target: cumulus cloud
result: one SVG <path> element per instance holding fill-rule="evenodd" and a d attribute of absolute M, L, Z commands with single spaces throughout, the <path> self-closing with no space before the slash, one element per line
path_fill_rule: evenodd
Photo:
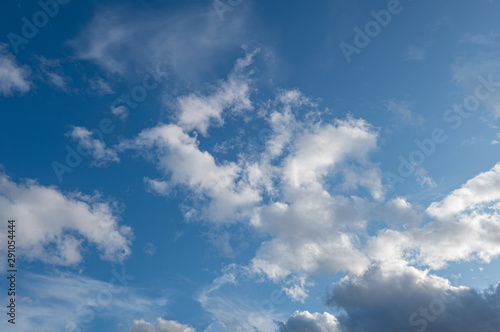
<path fill-rule="evenodd" d="M 196 332 L 195 329 L 181 323 L 174 321 L 165 320 L 161 318 L 157 318 L 157 324 L 156 326 L 143 320 L 136 320 L 129 332 Z"/>
<path fill-rule="evenodd" d="M 337 320 L 334 316 L 326 312 L 322 314 L 318 313 L 310 313 L 307 311 L 300 312 L 296 311 L 287 321 L 286 323 L 278 322 L 278 332 L 302 332 L 306 331 L 311 332 L 339 332 L 341 331 Z"/>
<path fill-rule="evenodd" d="M 491 170 L 482 173 L 469 180 L 460 188 L 455 190 L 448 195 L 440 202 L 435 202 L 431 204 L 427 210 L 428 214 L 439 219 L 446 219 L 457 215 L 467 210 L 477 209 L 484 205 L 500 200 L 500 163 L 497 163 Z"/>
<path fill-rule="evenodd" d="M 377 236 L 369 240 L 368 250 L 376 260 L 390 260 L 403 258 L 412 263 L 425 265 L 435 269 L 443 268 L 448 262 L 477 259 L 487 262 L 500 255 L 500 218 L 499 211 L 500 207 L 499 174 L 500 166 L 498 163 L 490 170 L 480 174 L 465 183 L 462 187 L 453 191 L 441 201 L 430 204 L 426 211 L 429 216 L 433 217 L 432 221 L 424 226 L 403 231 L 388 229 L 380 231 Z"/>
<path fill-rule="evenodd" d="M 250 222 L 257 228 L 275 235 L 273 239 L 264 243 L 258 251 L 252 262 L 253 269 L 264 273 L 275 281 L 281 279 L 292 273 L 313 273 L 321 271 L 336 272 L 343 270 L 359 273 L 366 267 L 369 261 L 359 249 L 356 229 L 362 228 L 369 215 L 369 201 L 354 195 L 349 197 L 342 194 L 355 193 L 358 187 L 367 188 L 375 200 L 381 199 L 383 195 L 379 172 L 370 163 L 367 158 L 369 153 L 377 147 L 377 134 L 365 121 L 350 118 L 345 120 L 338 120 L 333 124 L 314 125 L 309 128 L 305 127 L 304 133 L 296 135 L 290 143 L 289 152 L 283 160 L 279 171 L 280 179 L 279 195 L 274 202 L 259 207 Z M 337 173 L 341 179 L 338 186 L 333 186 L 328 180 Z M 358 168 L 357 176 L 347 171 L 350 167 Z"/>
<path fill-rule="evenodd" d="M 0 217 L 4 220 L 14 218 L 18 221 L 17 228 L 18 245 L 21 253 L 31 260 L 39 260 L 46 263 L 64 265 L 79 264 L 82 260 L 82 252 L 87 243 L 96 246 L 101 253 L 101 259 L 117 262 L 121 261 L 130 254 L 130 240 L 132 233 L 129 227 L 119 225 L 119 218 L 112 203 L 106 202 L 98 196 L 88 196 L 81 193 L 64 194 L 54 187 L 45 187 L 32 180 L 26 180 L 20 183 L 16 183 L 4 174 L 0 174 Z"/>
<path fill-rule="evenodd" d="M 336 316 L 342 331 L 371 332 L 404 331 L 435 332 L 450 331 L 459 332 L 482 331 L 490 332 L 497 331 L 500 327 L 500 287 L 492 288 L 482 293 L 466 287 L 452 287 L 448 280 L 417 269 L 401 262 L 396 264 L 374 265 L 361 276 L 347 276 L 333 286 L 327 301 L 333 308 L 340 309 L 343 313 Z"/>
<path fill-rule="evenodd" d="M 209 152 L 200 150 L 198 140 L 184 132 L 182 128 L 173 124 L 161 125 L 154 128 L 145 130 L 132 140 L 123 142 L 118 149 L 134 149 L 147 152 L 156 164 L 158 168 L 165 176 L 169 176 L 169 183 L 173 185 L 181 185 L 186 186 L 200 195 L 207 197 L 209 203 L 201 212 L 209 216 L 210 220 L 218 222 L 233 221 L 240 212 L 244 214 L 244 208 L 257 203 L 261 198 L 259 192 L 248 180 L 242 169 L 236 163 L 228 162 L 219 164 Z M 150 187 L 157 192 L 165 192 L 164 189 L 169 188 L 165 184 L 148 180 Z"/>
<path fill-rule="evenodd" d="M 14 56 L 7 51 L 8 46 L 5 44 L 0 44 L 0 93 L 6 96 L 10 96 L 17 92 L 21 94 L 30 90 L 32 83 L 29 78 L 31 71 L 28 66 L 22 66 L 18 64 Z"/>
<path fill-rule="evenodd" d="M 84 127 L 79 127 L 75 126 L 72 131 L 68 134 L 74 141 L 78 143 L 81 148 L 85 151 L 92 154 L 93 158 L 94 158 L 93 165 L 98 166 L 103 166 L 111 162 L 119 162 L 120 160 L 116 152 L 112 149 L 107 148 L 105 143 L 91 136 L 95 135 L 90 131 Z"/>
<path fill-rule="evenodd" d="M 116 149 L 122 152 L 131 149 L 138 151 L 156 165 L 162 176 L 160 180 L 145 179 L 149 190 L 158 194 L 169 195 L 173 187 L 180 186 L 195 194 L 195 206 L 184 210 L 185 217 L 189 219 L 199 217 L 212 222 L 247 221 L 260 232 L 268 234 L 274 237 L 261 245 L 251 265 L 255 271 L 266 275 L 276 281 L 295 273 L 303 273 L 348 271 L 360 273 L 368 266 L 369 260 L 360 249 L 359 231 L 363 232 L 370 215 L 370 200 L 356 195 L 367 190 L 369 197 L 377 202 L 382 201 L 384 196 L 380 171 L 369 159 L 369 155 L 377 149 L 377 131 L 362 119 L 346 118 L 323 123 L 318 118 L 317 105 L 297 90 L 279 91 L 274 101 L 268 106 L 271 110 L 263 116 L 270 126 L 269 136 L 263 138 L 263 152 L 251 159 L 249 151 L 242 151 L 237 161 L 219 161 L 208 151 L 201 150 L 199 140 L 187 131 L 191 128 L 178 124 L 162 124 L 143 131 L 134 138 L 122 142 Z M 254 55 L 250 54 L 236 62 L 236 68 L 243 68 L 252 62 Z M 210 103 L 210 98 L 197 99 L 203 104 Z M 214 122 L 201 122 L 205 126 L 211 126 Z M 196 113 L 203 108 L 198 107 L 191 110 Z"/>

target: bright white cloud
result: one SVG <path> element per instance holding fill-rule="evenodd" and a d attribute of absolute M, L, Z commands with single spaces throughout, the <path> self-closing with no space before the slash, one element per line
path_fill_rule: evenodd
<path fill-rule="evenodd" d="M 179 126 L 171 124 L 163 125 L 141 132 L 136 139 L 122 143 L 119 149 L 138 149 L 147 153 L 154 161 L 161 172 L 168 177 L 171 185 L 181 185 L 186 186 L 200 195 L 205 196 L 209 199 L 209 204 L 203 208 L 202 214 L 209 216 L 210 220 L 218 222 L 230 222 L 240 219 L 245 213 L 245 208 L 250 207 L 261 200 L 260 191 L 247 180 L 247 176 L 239 165 L 230 162 L 219 164 L 209 152 L 199 150 L 197 139 L 188 135 Z M 168 187 L 165 183 L 148 180 L 150 187 L 157 192 L 161 192 Z"/>
<path fill-rule="evenodd" d="M 297 301 L 303 303 L 308 296 L 308 292 L 307 288 L 314 285 L 314 283 L 308 281 L 306 276 L 294 276 L 286 281 L 282 289 L 292 301 Z"/>
<path fill-rule="evenodd" d="M 435 220 L 421 227 L 410 229 L 406 231 L 386 230 L 380 231 L 377 237 L 371 239 L 367 250 L 378 260 L 405 259 L 409 262 L 425 265 L 435 269 L 443 268 L 448 262 L 455 261 L 478 259 L 488 262 L 495 257 L 500 256 L 500 213 L 500 193 L 499 189 L 500 179 L 500 165 L 496 164 L 491 170 L 480 174 L 468 181 L 460 188 L 453 191 L 441 201 L 432 203 L 425 211 Z"/>
<path fill-rule="evenodd" d="M 294 273 L 313 273 L 321 271 L 336 272 L 343 270 L 359 273 L 365 269 L 369 261 L 359 249 L 357 231 L 364 229 L 364 224 L 369 218 L 369 201 L 355 196 L 348 197 L 341 194 L 352 193 L 359 187 L 366 187 L 377 201 L 383 197 L 379 173 L 368 161 L 368 154 L 377 147 L 377 133 L 364 121 L 350 118 L 346 120 L 338 120 L 333 124 L 313 125 L 306 127 L 301 123 L 304 133 L 295 135 L 290 143 L 289 152 L 276 173 L 280 175 L 279 195 L 273 203 L 261 206 L 256 210 L 251 222 L 256 228 L 274 235 L 273 239 L 262 244 L 252 262 L 253 269 L 266 275 L 276 281 Z M 336 174 L 341 174 L 340 184 L 334 187 L 328 179 Z M 358 168 L 357 175 L 348 171 L 350 167 Z"/>
<path fill-rule="evenodd" d="M 332 315 L 326 312 L 322 314 L 318 313 L 311 313 L 307 311 L 299 312 L 301 311 L 296 311 L 287 321 L 286 323 L 279 323 L 279 327 L 278 332 L 297 332 L 301 331 L 318 332 L 338 332 L 342 331 L 336 318 Z"/>
<path fill-rule="evenodd" d="M 432 203 L 427 210 L 430 215 L 436 218 L 443 219 L 449 218 L 457 215 L 467 210 L 480 208 L 481 205 L 491 203 L 500 200 L 500 163 L 498 163 L 490 170 L 480 174 L 469 180 L 460 188 L 455 190 L 448 195 L 440 202 Z"/>
<path fill-rule="evenodd" d="M 31 260 L 39 260 L 46 263 L 64 265 L 79 264 L 82 260 L 82 252 L 87 244 L 94 245 L 101 253 L 101 258 L 110 261 L 121 261 L 131 253 L 130 246 L 130 240 L 132 233 L 129 227 L 119 225 L 119 219 L 113 205 L 97 196 L 87 196 L 80 193 L 64 194 L 54 187 L 47 187 L 40 185 L 33 180 L 26 180 L 18 184 L 2 173 L 0 179 L 0 217 L 4 220 L 15 218 L 17 222 L 17 236 L 19 240 L 18 245 L 21 253 Z"/>
<path fill-rule="evenodd" d="M 143 320 L 136 320 L 129 332 L 196 332 L 195 329 L 181 323 L 174 321 L 165 320 L 161 318 L 157 318 L 157 322 L 156 326 Z"/>

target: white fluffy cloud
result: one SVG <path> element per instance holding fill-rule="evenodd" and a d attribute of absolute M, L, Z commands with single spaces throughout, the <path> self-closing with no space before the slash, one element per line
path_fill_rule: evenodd
<path fill-rule="evenodd" d="M 210 153 L 200 150 L 197 139 L 184 132 L 182 128 L 174 124 L 163 125 L 143 131 L 133 140 L 122 143 L 119 149 L 137 149 L 143 151 L 153 159 L 159 169 L 165 176 L 169 176 L 169 182 L 173 185 L 181 185 L 186 186 L 200 195 L 206 196 L 209 201 L 208 205 L 203 207 L 202 213 L 207 216 L 213 221 L 220 222 L 233 221 L 241 213 L 245 213 L 245 208 L 259 202 L 261 198 L 258 190 L 248 181 L 248 177 L 237 163 L 230 162 L 219 164 Z M 166 183 L 157 181 L 153 182 L 148 179 L 149 186 L 157 191 L 163 188 L 169 188 Z"/>
<path fill-rule="evenodd" d="M 500 189 L 500 164 L 497 164 L 490 170 L 480 174 L 468 181 L 460 188 L 453 191 L 441 201 L 430 204 L 426 211 L 434 220 L 424 226 L 403 231 L 387 229 L 379 232 L 378 236 L 370 240 L 369 250 L 377 260 L 406 259 L 410 262 L 425 265 L 435 269 L 439 269 L 445 266 L 448 262 L 455 261 L 479 259 L 487 262 L 500 255 Z"/>
<path fill-rule="evenodd" d="M 377 135 L 364 120 L 349 119 L 337 120 L 335 124 L 314 125 L 306 127 L 303 134 L 295 136 L 290 143 L 289 152 L 283 160 L 280 171 L 279 188 L 280 195 L 271 203 L 259 207 L 253 217 L 252 224 L 257 228 L 275 235 L 275 238 L 263 244 L 252 263 L 254 269 L 263 273 L 275 280 L 281 279 L 292 273 L 310 273 L 322 271 L 336 272 L 341 270 L 359 273 L 365 269 L 369 261 L 359 249 L 356 228 L 362 227 L 368 216 L 368 201 L 354 195 L 344 196 L 348 192 L 354 193 L 358 187 L 365 187 L 371 192 L 371 196 L 377 200 L 383 196 L 379 172 L 368 162 L 367 155 L 377 147 Z M 329 179 L 337 174 L 342 178 L 337 186 L 332 186 Z M 349 167 L 358 168 L 358 174 L 348 173 Z M 354 231 L 346 229 L 351 226 Z"/>
<path fill-rule="evenodd" d="M 136 320 L 129 332 L 196 332 L 195 329 L 188 326 L 175 321 L 171 321 L 162 319 L 158 317 L 156 326 L 143 320 Z"/>
<path fill-rule="evenodd" d="M 29 91 L 32 83 L 29 79 L 31 71 L 28 66 L 22 66 L 17 63 L 15 57 L 7 51 L 7 44 L 0 44 L 0 93 L 6 96 L 10 96 L 15 92 L 24 93 Z"/>
<path fill-rule="evenodd" d="M 297 90 L 280 91 L 270 107 L 271 111 L 265 117 L 271 128 L 269 137 L 265 137 L 263 142 L 264 150 L 255 158 L 250 158 L 249 151 L 241 151 L 238 161 L 219 161 L 209 152 L 200 150 L 198 139 L 186 131 L 193 128 L 175 124 L 161 124 L 153 128 L 142 131 L 136 138 L 122 142 L 117 149 L 121 151 L 132 149 L 139 151 L 149 160 L 155 163 L 163 178 L 155 180 L 145 177 L 149 190 L 167 196 L 175 186 L 182 186 L 202 198 L 194 208 L 183 211 L 187 218 L 199 217 L 214 222 L 241 221 L 250 220 L 251 225 L 259 231 L 274 237 L 262 245 L 251 264 L 255 272 L 262 273 L 276 281 L 295 273 L 301 273 L 349 271 L 359 273 L 369 265 L 369 259 L 360 251 L 360 239 L 357 233 L 364 230 L 370 214 L 370 200 L 357 196 L 358 192 L 366 190 L 369 197 L 377 202 L 383 199 L 384 195 L 379 168 L 370 162 L 369 155 L 377 149 L 377 131 L 363 120 L 351 118 L 324 123 L 320 121 L 306 121 L 318 116 L 317 106 Z M 237 62 L 236 68 L 242 68 L 251 63 L 253 55 L 249 55 Z M 190 112 L 201 112 L 201 119 L 206 119 L 203 107 L 191 108 Z M 198 121 L 204 132 L 214 122 Z M 199 97 L 200 104 L 210 104 L 211 97 Z"/>
<path fill-rule="evenodd" d="M 103 200 L 97 196 L 88 196 L 80 193 L 64 194 L 54 187 L 47 187 L 40 185 L 33 180 L 26 180 L 21 183 L 17 184 L 4 174 L 0 174 L 0 217 L 3 221 L 14 217 L 17 222 L 17 235 L 20 252 L 30 259 L 36 259 L 47 263 L 65 265 L 73 265 L 82 261 L 82 251 L 87 243 L 95 246 L 101 253 L 101 258 L 110 261 L 121 261 L 130 254 L 130 240 L 132 233 L 129 227 L 119 225 L 119 219 L 112 204 Z"/>
<path fill-rule="evenodd" d="M 500 163 L 498 163 L 490 170 L 480 174 L 468 181 L 460 188 L 455 190 L 447 196 L 440 202 L 432 203 L 427 210 L 428 214 L 439 219 L 446 219 L 457 215 L 467 210 L 478 209 L 482 206 L 500 200 Z"/>
<path fill-rule="evenodd" d="M 280 323 L 279 326 L 278 332 L 339 332 L 341 331 L 337 320 L 334 316 L 326 312 L 322 314 L 318 313 L 311 313 L 307 311 L 300 312 L 296 311 L 287 321 L 286 323 Z"/>

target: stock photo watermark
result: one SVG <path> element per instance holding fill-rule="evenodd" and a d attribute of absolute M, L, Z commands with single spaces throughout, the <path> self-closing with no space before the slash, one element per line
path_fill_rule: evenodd
<path fill-rule="evenodd" d="M 38 34 L 40 29 L 46 26 L 50 20 L 58 14 L 60 10 L 60 5 L 67 5 L 72 0 L 39 0 L 37 3 L 41 10 L 36 12 L 29 18 L 24 15 L 21 19 L 22 25 L 20 29 L 20 33 L 8 32 L 7 37 L 15 55 L 20 51 L 20 46 L 28 44 L 31 39 L 35 38 Z"/>
<path fill-rule="evenodd" d="M 450 290 L 444 289 L 441 293 L 439 298 L 436 298 L 431 301 L 428 306 L 419 308 L 418 312 L 416 311 L 410 315 L 409 320 L 410 325 L 416 328 L 418 332 L 424 332 L 428 327 L 429 323 L 434 322 L 437 318 L 445 312 L 447 304 L 450 304 L 457 300 L 457 296 Z"/>
<path fill-rule="evenodd" d="M 407 178 L 413 175 L 418 168 L 423 165 L 427 158 L 431 156 L 438 150 L 438 146 L 446 141 L 449 138 L 444 129 L 437 127 L 432 130 L 430 137 L 422 140 L 415 139 L 414 142 L 417 147 L 409 153 L 407 159 L 401 155 L 398 156 L 399 164 L 397 169 L 398 174 L 391 172 L 385 172 L 384 177 L 387 183 L 392 187 L 396 184 L 405 182 Z M 461 104 L 455 104 L 449 109 L 444 112 L 442 117 L 445 123 L 451 124 L 451 129 L 458 130 L 462 125 L 464 120 L 468 118 L 479 109 L 480 104 L 490 98 L 500 87 L 500 82 L 494 82 L 492 73 L 486 78 L 481 75 L 478 78 L 479 84 L 477 84 L 474 90 L 474 94 L 466 96 Z"/>
<path fill-rule="evenodd" d="M 8 229 L 7 234 L 7 256 L 7 264 L 8 262 L 7 271 L 7 279 L 9 282 L 9 287 L 7 293 L 9 299 L 8 303 L 7 308 L 8 323 L 15 325 L 16 315 L 16 280 L 17 268 L 16 263 L 16 251 L 15 232 L 16 222 L 13 218 L 12 220 L 8 220 L 7 227 Z"/>
<path fill-rule="evenodd" d="M 378 11 L 373 10 L 369 12 L 373 19 L 369 21 L 365 24 L 363 29 L 356 25 L 353 29 L 355 33 L 351 43 L 344 41 L 339 44 L 339 47 L 347 63 L 351 63 L 353 54 L 360 54 L 362 50 L 368 47 L 374 38 L 376 38 L 383 30 L 383 29 L 388 27 L 394 16 L 400 14 L 404 8 L 400 0 L 389 0 L 385 9 Z M 413 0 L 407 0 L 410 2 Z"/>

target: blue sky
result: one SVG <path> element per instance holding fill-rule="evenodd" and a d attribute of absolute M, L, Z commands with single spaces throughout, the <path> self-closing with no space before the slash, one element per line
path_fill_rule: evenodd
<path fill-rule="evenodd" d="M 187 1 L 15 1 L 3 4 L 0 49 L 0 253 L 7 258 L 7 219 L 17 219 L 18 290 L 16 326 L 1 318 L 2 331 L 125 331 L 129 332 L 272 331 L 372 332 L 383 331 L 498 331 L 500 327 L 500 263 L 500 172 L 499 153 L 500 81 L 498 1 L 344 1 L 255 1 L 245 0 Z M 5 276 L 6 259 L 1 259 L 1 274 Z M 1 288 L 9 288 L 4 276 Z M 2 292 L 3 304 L 10 299 Z"/>

